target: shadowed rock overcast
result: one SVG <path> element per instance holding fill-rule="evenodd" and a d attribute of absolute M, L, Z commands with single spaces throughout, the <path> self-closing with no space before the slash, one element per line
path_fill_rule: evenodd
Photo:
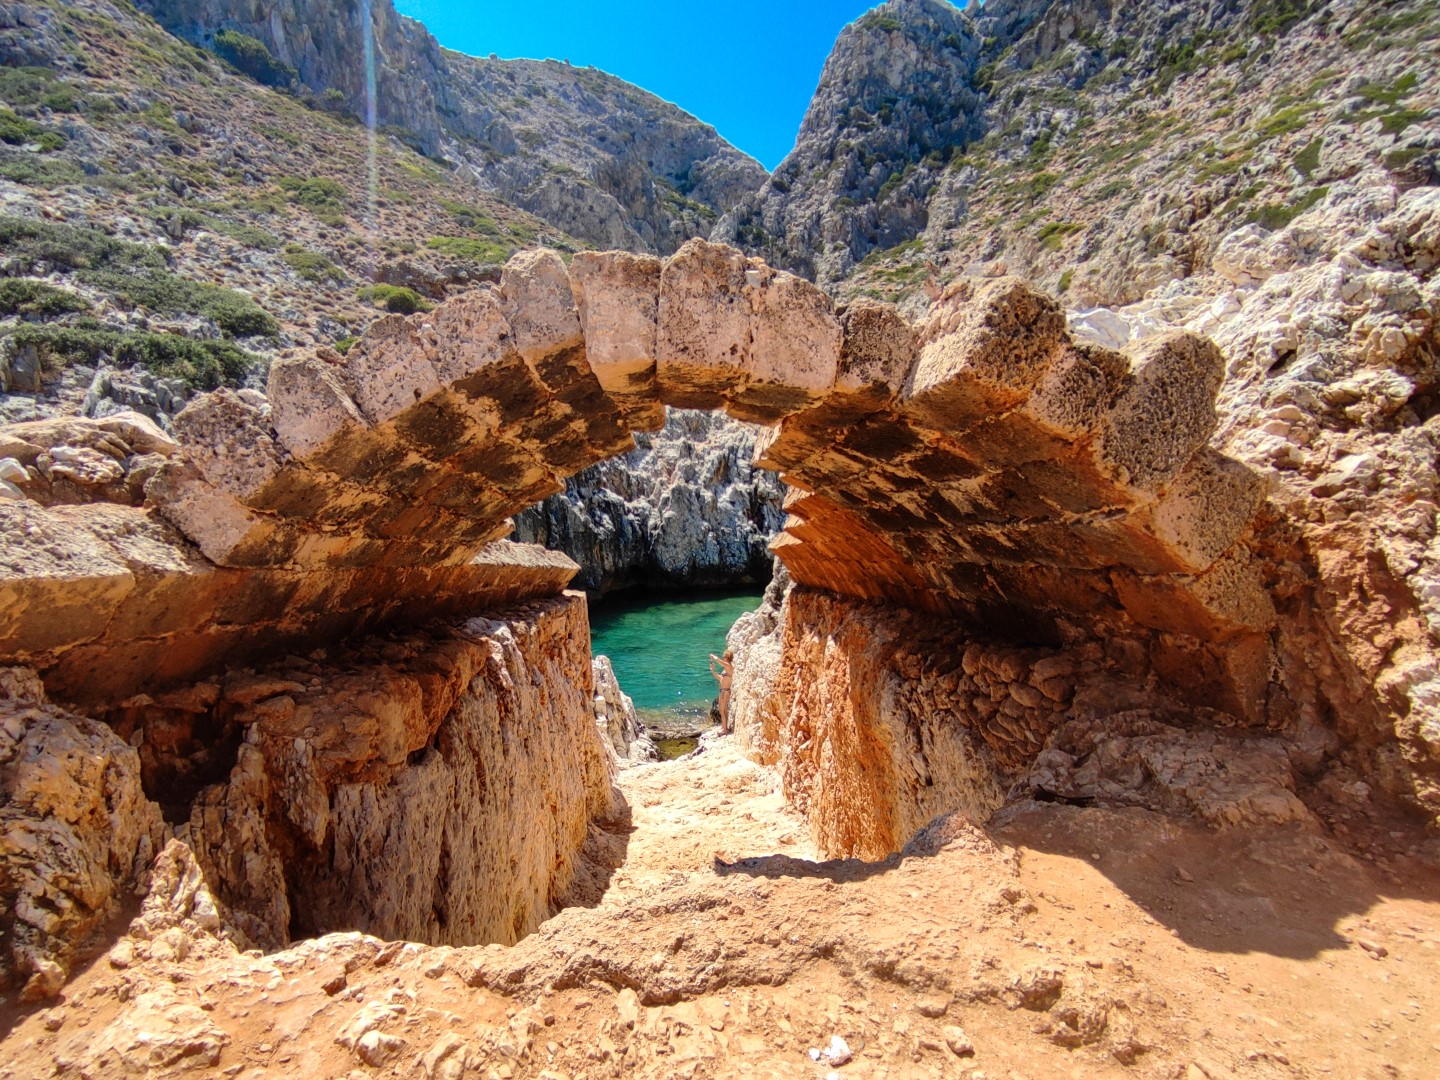
<path fill-rule="evenodd" d="M 773 18 L 726 23 L 814 90 L 773 172 L 665 98 L 577 62 L 454 53 L 384 0 L 0 0 L 0 1077 L 266 1076 L 301 1066 L 332 1077 L 1132 1077 L 1159 1080 L 1430 1077 L 1440 1049 L 1440 143 L 1436 0 L 1202 0 L 1196 3 L 889 0 L 800 57 Z M 731 736 L 705 731 L 692 755 L 666 762 L 611 661 L 591 655 L 590 607 L 619 591 L 765 585 L 764 598 L 729 627 Z M 655 631 L 651 669 L 695 664 L 679 635 Z M 657 20 L 631 33 L 652 51 L 681 25 Z M 736 52 L 718 32 L 690 51 Z"/>

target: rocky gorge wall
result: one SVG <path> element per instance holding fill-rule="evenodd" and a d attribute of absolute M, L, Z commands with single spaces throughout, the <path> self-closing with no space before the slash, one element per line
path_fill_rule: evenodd
<path fill-rule="evenodd" d="M 34 675 L 7 677 L 3 711 L 8 749 L 0 758 L 6 829 L 0 847 L 8 947 L 0 974 L 42 996 L 56 988 L 93 932 L 148 878 L 149 864 L 169 836 L 188 847 L 218 903 L 213 919 L 243 947 L 279 948 L 295 939 L 343 929 L 439 944 L 515 942 L 557 911 L 572 888 L 593 893 L 598 870 L 581 853 L 592 825 L 615 811 L 610 747 L 596 720 L 585 599 L 573 593 L 460 622 L 350 642 L 262 667 L 229 669 L 221 678 L 118 703 L 97 722 L 49 706 Z"/>
<path fill-rule="evenodd" d="M 1214 827 L 1251 827 L 1312 820 L 1296 789 L 1307 784 L 1338 790 L 1358 778 L 1352 760 L 1326 757 L 1337 748 L 1332 734 L 1313 729 L 1247 729 L 1233 715 L 1189 704 L 1165 690 L 1142 643 L 1118 638 L 1063 648 L 1016 646 L 892 605 L 848 599 L 777 580 L 760 609 L 739 619 L 728 637 L 737 659 L 731 711 L 737 738 L 747 756 L 778 769 L 787 801 L 806 818 L 814 844 L 828 857 L 879 860 L 899 851 L 929 822 L 952 811 L 983 821 L 1016 797 L 1087 805 L 1136 806 L 1204 821 Z"/>
<path fill-rule="evenodd" d="M 783 486 L 774 473 L 758 468 L 752 461 L 759 428 L 713 413 L 670 408 L 660 431 L 636 434 L 636 450 L 588 468 L 566 481 L 566 490 L 515 516 L 517 539 L 564 552 L 582 567 L 575 584 L 600 594 L 630 585 L 691 587 L 768 581 L 774 562 L 767 545 L 783 524 Z"/>

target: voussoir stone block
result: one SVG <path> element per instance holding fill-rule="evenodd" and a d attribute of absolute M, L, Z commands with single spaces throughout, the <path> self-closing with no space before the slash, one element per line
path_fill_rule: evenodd
<path fill-rule="evenodd" d="M 1178 575 L 1143 576 L 1129 571 L 1116 571 L 1111 574 L 1117 595 L 1128 614 L 1141 625 L 1205 640 L 1222 639 L 1248 633 L 1266 633 L 1273 628 L 1278 616 L 1265 586 L 1260 564 L 1246 547 L 1240 545 L 1215 562 L 1204 574 L 1194 576 Z"/>
<path fill-rule="evenodd" d="M 979 287 L 968 301 L 960 291 L 952 297 L 953 310 L 937 312 L 931 327 L 945 330 L 924 343 L 905 391 L 903 410 L 907 416 L 942 433 L 963 432 L 989 417 L 1018 405 L 1031 394 L 1067 341 L 1064 313 L 1053 299 L 1036 293 L 1017 278 L 1002 278 Z"/>
<path fill-rule="evenodd" d="M 527 362 L 536 364 L 548 357 L 583 345 L 583 335 L 568 272 L 562 259 L 556 252 L 544 248 L 517 253 L 503 268 L 500 286 L 504 307 L 518 351 Z"/>
<path fill-rule="evenodd" d="M 1112 399 L 1128 377 L 1130 364 L 1124 355 L 1101 347 L 1066 344 L 1027 398 L 1012 409 L 986 419 L 963 433 L 962 441 L 973 456 L 995 466 L 1011 466 L 1058 456 L 1075 444 L 1096 434 Z"/>
<path fill-rule="evenodd" d="M 664 424 L 664 409 L 659 400 L 656 369 L 661 263 L 657 257 L 620 252 L 577 252 L 568 269 L 579 313 L 589 363 L 605 392 L 619 404 L 631 430 L 658 430 Z"/>
<path fill-rule="evenodd" d="M 199 396 L 174 418 L 174 428 L 184 448 L 184 454 L 209 484 L 221 491 L 242 499 L 262 489 L 278 475 L 284 466 L 281 449 L 272 437 L 269 423 L 261 410 L 226 388 Z"/>
<path fill-rule="evenodd" d="M 382 424 L 439 390 L 441 383 L 418 327 L 412 320 L 398 315 L 391 315 L 374 322 L 348 352 L 342 379 L 350 396 L 371 424 Z"/>
<path fill-rule="evenodd" d="M 1224 359 L 1218 348 L 1209 340 L 1187 332 L 1176 332 L 1144 340 L 1133 356 L 1128 385 L 1120 392 L 1102 426 L 1098 446 L 1098 461 L 1120 482 L 1143 491 L 1152 491 L 1166 484 L 1210 438 L 1217 424 L 1215 400 L 1224 375 Z"/>
<path fill-rule="evenodd" d="M 1111 565 L 1124 565 L 1146 574 L 1180 573 L 1193 575 L 1205 572 L 1238 541 L 1253 522 L 1264 498 L 1264 481 L 1249 468 L 1206 447 L 1196 453 L 1155 502 L 1144 505 L 1132 513 L 1073 523 L 1072 528 L 1096 552 L 1110 556 Z"/>
<path fill-rule="evenodd" d="M 862 297 L 849 304 L 840 314 L 843 335 L 836 380 L 836 391 L 874 396 L 886 401 L 896 400 L 905 387 L 918 357 L 918 334 L 893 305 Z"/>
<path fill-rule="evenodd" d="M 721 406 L 745 378 L 750 346 L 750 312 L 745 290 L 748 261 L 740 252 L 728 247 L 691 239 L 665 262 L 661 272 L 657 340 L 657 381 L 663 403 L 676 407 L 713 409 Z"/>
<path fill-rule="evenodd" d="M 192 463 L 173 459 L 148 481 L 145 490 L 147 501 L 157 508 L 158 512 L 198 546 L 208 559 L 220 566 L 249 566 L 282 564 L 288 561 L 297 543 L 297 535 L 246 506 L 235 496 L 209 483 Z"/>
<path fill-rule="evenodd" d="M 333 440 L 364 429 L 369 424 L 346 390 L 340 372 L 344 360 L 334 353 L 336 364 L 318 352 L 314 355 L 283 357 L 272 363 L 267 382 L 267 396 L 271 405 L 270 422 L 281 445 L 294 457 L 304 459 Z"/>
<path fill-rule="evenodd" d="M 770 424 L 824 398 L 834 388 L 843 333 L 829 297 L 809 282 L 752 260 L 745 272 L 745 293 L 750 309 L 750 345 L 745 365 L 745 378 L 732 395 L 726 411 L 740 419 Z"/>

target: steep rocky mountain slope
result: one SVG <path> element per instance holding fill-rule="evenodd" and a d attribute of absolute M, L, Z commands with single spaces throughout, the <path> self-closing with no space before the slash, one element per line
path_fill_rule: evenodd
<path fill-rule="evenodd" d="M 455 163 L 483 190 L 523 208 L 592 246 L 669 253 L 690 237 L 708 232 L 718 216 L 765 180 L 763 167 L 722 140 L 714 129 L 651 94 L 595 69 L 578 69 L 561 60 L 529 61 L 471 57 L 442 48 L 419 23 L 397 14 L 389 0 L 368 4 L 276 0 L 254 3 L 231 0 L 143 0 L 139 6 L 183 38 L 210 47 L 225 34 L 242 34 L 273 55 L 272 76 L 276 82 L 293 82 L 363 118 L 369 107 L 366 67 L 356 60 L 374 54 L 375 117 L 432 157 Z M 370 43 L 362 20 L 367 10 L 372 18 Z"/>
<path fill-rule="evenodd" d="M 0 231 L 4 235 L 0 389 L 10 391 L 5 414 L 21 420 L 55 410 L 78 411 L 97 362 L 116 372 L 116 399 L 159 417 L 176 410 L 191 390 L 250 378 L 266 358 L 290 346 L 343 343 L 389 307 L 408 311 L 475 283 L 517 247 L 542 241 L 573 250 L 579 243 L 384 134 L 371 146 L 361 125 L 243 77 L 207 52 L 182 43 L 124 4 L 27 2 L 0 4 L 0 121 Z M 66 400 L 54 402 L 51 377 L 77 365 Z M 162 379 L 143 384 L 128 372 L 134 366 Z"/>
<path fill-rule="evenodd" d="M 1204 269 L 1221 236 L 1251 220 L 1272 229 L 1325 198 L 1330 188 L 1371 175 L 1409 186 L 1435 176 L 1435 5 L 1429 0 L 1305 3 L 1294 1 L 1105 4 L 996 0 L 963 12 L 940 0 L 891 0 L 847 27 L 834 48 L 794 149 L 761 191 L 724 219 L 716 233 L 852 295 L 859 290 L 922 303 L 925 278 L 946 279 L 979 263 L 998 262 L 1062 294 L 1076 306 L 1135 301 L 1150 287 Z"/>
<path fill-rule="evenodd" d="M 764 177 L 759 168 L 681 112 L 608 75 L 549 63 L 502 63 L 441 54 L 431 39 L 384 4 L 375 9 L 382 56 L 379 99 L 387 111 L 375 140 L 352 113 L 360 42 L 343 36 L 323 12 L 289 9 L 264 23 L 290 35 L 306 79 L 335 93 L 312 92 L 270 54 L 238 51 L 202 34 L 216 52 L 186 45 L 130 6 L 103 1 L 5 0 L 0 12 L 0 230 L 4 251 L 0 305 L 0 416 L 12 419 L 134 406 L 165 423 L 195 389 L 255 380 L 269 358 L 290 347 L 337 343 L 342 349 L 380 313 L 417 310 L 498 274 L 498 264 L 519 248 L 540 243 L 568 252 L 589 245 L 669 249 L 712 224 L 717 208 Z M 441 103 L 450 126 L 441 129 L 436 101 L 415 105 L 425 56 L 443 68 Z M 601 194 L 591 174 L 599 171 L 613 194 Z M 494 145 L 473 136 L 487 122 Z M 198 20 L 207 9 L 185 6 Z"/>

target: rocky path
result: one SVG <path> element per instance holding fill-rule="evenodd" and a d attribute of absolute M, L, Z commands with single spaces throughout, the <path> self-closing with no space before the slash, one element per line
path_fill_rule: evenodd
<path fill-rule="evenodd" d="M 135 928 L 68 986 L 58 1005 L 17 1018 L 0 1048 L 0 1077 L 272 1076 L 301 1067 L 315 1077 L 495 1078 L 702 1077 L 888 1078 L 1135 1077 L 1191 1080 L 1434 1077 L 1440 1046 L 1435 990 L 1440 962 L 1440 887 L 1412 867 L 1379 871 L 1339 851 L 1313 827 L 1222 832 L 1147 812 L 1022 803 L 985 828 L 944 818 L 886 862 L 814 861 L 799 821 L 781 804 L 773 774 L 742 759 L 726 741 L 709 741 L 696 757 L 630 769 L 619 780 L 631 813 L 596 840 L 613 858 L 604 893 L 557 916 L 516 947 L 430 948 L 338 934 L 269 955 L 241 953 L 210 935 L 204 895 L 173 847 Z"/>

